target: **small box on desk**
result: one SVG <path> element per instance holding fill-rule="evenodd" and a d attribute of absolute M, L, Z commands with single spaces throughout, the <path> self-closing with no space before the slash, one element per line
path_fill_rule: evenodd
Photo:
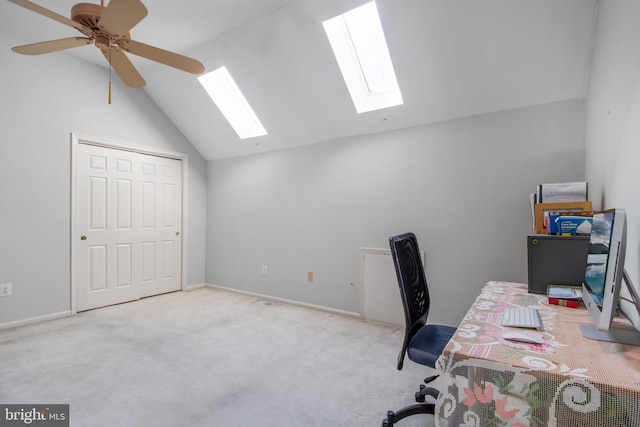
<path fill-rule="evenodd" d="M 572 235 L 590 235 L 592 226 L 592 218 L 583 216 L 568 216 L 560 214 L 549 214 L 548 227 L 548 234 L 555 235 L 571 236 Z"/>
<path fill-rule="evenodd" d="M 563 236 L 538 234 L 528 236 L 527 243 L 528 267 L 528 292 L 546 295 L 548 285 L 581 285 L 584 280 L 590 236 Z"/>
<path fill-rule="evenodd" d="M 546 223 L 549 214 L 553 213 L 572 212 L 590 212 L 592 209 L 592 205 L 591 201 L 585 201 L 583 202 L 573 202 L 551 203 L 537 203 L 534 207 L 535 229 L 536 233 L 541 234 L 548 234 Z"/>

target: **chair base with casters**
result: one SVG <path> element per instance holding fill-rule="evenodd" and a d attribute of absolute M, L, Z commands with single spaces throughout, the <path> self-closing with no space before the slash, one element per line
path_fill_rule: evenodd
<path fill-rule="evenodd" d="M 419 391 L 415 393 L 415 399 L 417 403 L 405 407 L 396 411 L 387 411 L 387 417 L 382 422 L 382 427 L 393 427 L 394 423 L 398 422 L 407 417 L 419 414 L 429 414 L 433 415 L 435 410 L 435 404 L 430 402 L 426 402 L 426 396 L 431 396 L 433 400 L 437 399 L 439 392 L 437 389 L 421 384 Z M 429 384 L 439 376 L 435 375 L 424 379 L 425 384 Z"/>
<path fill-rule="evenodd" d="M 389 237 L 389 241 L 405 315 L 405 335 L 403 345 L 397 359 L 397 369 L 401 370 L 406 356 L 415 363 L 435 368 L 437 360 L 457 329 L 450 326 L 434 324 L 427 324 L 430 300 L 423 264 L 416 237 L 413 233 L 406 233 L 401 235 Z M 415 395 L 416 403 L 395 411 L 388 411 L 387 416 L 382 423 L 382 427 L 391 427 L 397 422 L 412 415 L 421 414 L 428 414 L 435 415 L 435 402 L 439 395 L 439 390 L 422 384 L 419 391 Z M 424 382 L 428 384 L 436 379 L 437 375 L 426 378 Z M 429 402 L 425 399 L 430 396 Z"/>

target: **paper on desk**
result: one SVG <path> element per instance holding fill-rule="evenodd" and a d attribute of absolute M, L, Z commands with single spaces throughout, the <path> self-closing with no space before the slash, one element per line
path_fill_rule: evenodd
<path fill-rule="evenodd" d="M 581 181 L 579 182 L 571 182 L 542 184 L 538 186 L 538 202 L 543 203 L 572 202 L 583 201 L 587 201 L 588 193 L 588 186 L 586 181 Z"/>
<path fill-rule="evenodd" d="M 537 200 L 537 196 L 536 193 L 532 193 L 529 195 L 530 201 L 532 217 L 533 229 L 534 230 L 536 229 L 535 216 L 535 205 Z"/>

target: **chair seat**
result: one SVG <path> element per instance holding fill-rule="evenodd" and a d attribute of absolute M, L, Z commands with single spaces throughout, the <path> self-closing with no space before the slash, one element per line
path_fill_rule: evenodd
<path fill-rule="evenodd" d="M 407 352 L 408 358 L 414 362 L 435 368 L 436 363 L 450 339 L 456 331 L 455 327 L 436 324 L 427 324 L 421 328 L 411 341 L 408 347 Z"/>

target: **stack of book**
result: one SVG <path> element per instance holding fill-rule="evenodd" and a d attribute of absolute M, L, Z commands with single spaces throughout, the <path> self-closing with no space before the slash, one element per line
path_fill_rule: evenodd
<path fill-rule="evenodd" d="M 567 223 L 568 229 L 558 231 L 550 232 L 548 224 L 550 214 L 565 214 L 565 215 L 590 212 L 592 209 L 592 203 L 588 199 L 588 185 L 586 181 L 579 182 L 567 182 L 543 184 L 538 185 L 535 193 L 530 193 L 530 199 L 533 222 L 533 228 L 537 234 L 559 234 L 563 235 L 584 234 L 589 234 L 590 227 L 590 223 L 581 221 L 571 228 L 571 224 Z M 576 220 L 571 218 L 570 221 Z"/>
<path fill-rule="evenodd" d="M 549 304 L 557 305 L 574 308 L 578 308 L 582 297 L 582 292 L 580 287 L 574 286 L 565 286 L 553 285 L 547 287 L 547 295 Z"/>

